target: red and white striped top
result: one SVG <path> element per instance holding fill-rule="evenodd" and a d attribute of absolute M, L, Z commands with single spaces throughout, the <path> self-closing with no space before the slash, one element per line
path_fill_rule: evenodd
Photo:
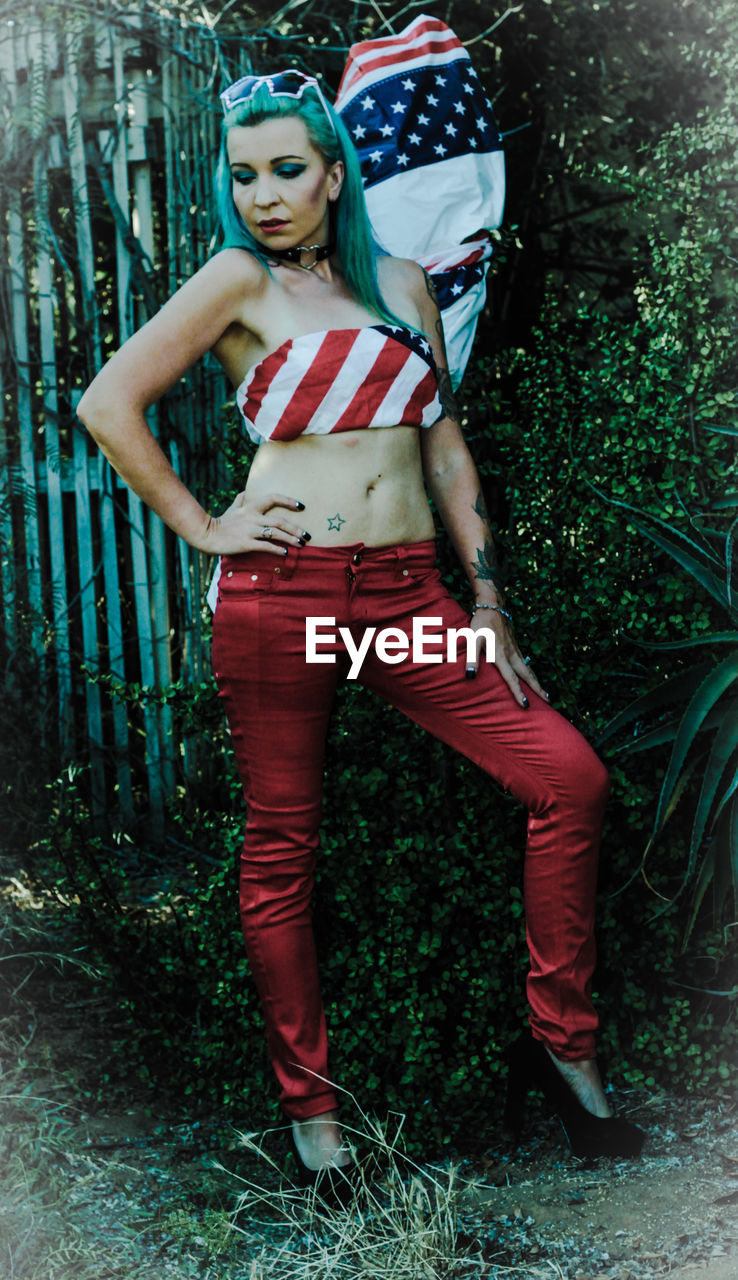
<path fill-rule="evenodd" d="M 429 342 L 411 330 L 388 325 L 375 325 L 361 328 L 323 330 L 296 336 L 286 341 L 252 368 L 236 391 L 236 399 L 252 441 L 290 441 L 304 434 L 329 434 L 350 430 L 404 425 L 428 427 L 441 416 L 436 367 Z"/>

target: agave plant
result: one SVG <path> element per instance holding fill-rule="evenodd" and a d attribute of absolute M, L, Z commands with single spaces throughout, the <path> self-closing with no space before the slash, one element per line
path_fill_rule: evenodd
<path fill-rule="evenodd" d="M 685 940 L 691 932 L 708 888 L 713 885 L 713 912 L 717 919 L 729 894 L 738 913 L 738 607 L 731 587 L 733 543 L 738 517 L 730 518 L 738 499 L 734 496 L 715 502 L 710 516 L 692 516 L 690 537 L 659 518 L 636 510 L 627 503 L 613 502 L 629 512 L 629 523 L 674 559 L 725 610 L 729 628 L 671 642 L 646 646 L 657 651 L 691 649 L 712 654 L 719 645 L 727 650 L 725 656 L 699 661 L 637 698 L 606 725 L 596 745 L 600 745 L 631 725 L 632 739 L 619 749 L 625 755 L 673 743 L 654 817 L 653 828 L 637 871 L 643 872 L 649 853 L 692 778 L 701 767 L 702 779 L 692 821 L 688 858 L 682 881 L 670 903 L 693 881 L 694 891 Z M 727 517 L 730 522 L 727 530 L 714 527 Z"/>

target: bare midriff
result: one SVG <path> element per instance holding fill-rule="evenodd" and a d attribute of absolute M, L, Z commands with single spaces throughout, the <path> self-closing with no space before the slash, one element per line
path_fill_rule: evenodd
<path fill-rule="evenodd" d="M 361 542 L 370 547 L 427 540 L 434 537 L 434 524 L 423 480 L 419 428 L 401 426 L 389 428 L 363 429 L 328 435 L 306 435 L 289 442 L 264 442 L 257 451 L 248 475 L 246 497 L 256 500 L 275 492 L 293 497 L 306 505 L 299 518 L 311 536 L 310 545 L 331 546 Z"/>

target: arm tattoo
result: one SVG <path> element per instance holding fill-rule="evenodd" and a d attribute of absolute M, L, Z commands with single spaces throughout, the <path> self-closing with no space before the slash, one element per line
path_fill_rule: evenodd
<path fill-rule="evenodd" d="M 480 488 L 474 504 L 473 509 L 480 519 L 486 523 L 491 524 L 487 510 L 483 494 Z"/>
<path fill-rule="evenodd" d="M 503 589 L 499 576 L 499 572 L 496 563 L 496 555 L 493 541 L 491 537 L 484 539 L 484 547 L 476 547 L 477 559 L 471 563 L 475 575 L 480 581 L 491 582 L 499 594 L 502 595 Z"/>
<path fill-rule="evenodd" d="M 438 370 L 438 392 L 443 416 L 451 418 L 458 422 L 458 410 L 453 392 L 451 380 L 448 370 L 442 368 Z"/>
<path fill-rule="evenodd" d="M 485 526 L 486 535 L 483 548 L 477 547 L 477 560 L 471 564 L 478 579 L 491 582 L 501 597 L 503 590 L 496 561 L 496 555 L 494 541 L 492 537 L 490 522 L 482 490 L 480 489 L 474 502 L 473 509 Z"/>
<path fill-rule="evenodd" d="M 444 341 L 444 333 L 436 289 L 431 276 L 427 271 L 423 270 L 424 278 L 428 295 L 439 313 L 435 322 L 435 330 L 443 347 Z"/>
<path fill-rule="evenodd" d="M 429 296 L 436 306 L 438 306 L 438 299 L 436 290 L 432 278 L 428 272 L 423 269 L 423 273 L 427 291 Z"/>
<path fill-rule="evenodd" d="M 443 416 L 451 418 L 458 422 L 458 409 L 456 404 L 450 375 L 447 369 L 438 367 L 438 390 Z M 435 286 L 431 277 L 427 271 L 423 270 L 427 293 L 438 310 L 438 300 Z M 438 338 L 441 351 L 445 351 L 445 338 L 442 320 L 439 312 L 435 321 L 435 330 Z"/>

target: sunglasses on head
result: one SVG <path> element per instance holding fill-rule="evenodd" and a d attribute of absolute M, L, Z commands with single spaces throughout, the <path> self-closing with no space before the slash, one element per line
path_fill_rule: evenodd
<path fill-rule="evenodd" d="M 219 96 L 225 114 L 235 106 L 250 99 L 258 88 L 265 86 L 272 97 L 286 97 L 300 99 L 306 87 L 314 88 L 335 133 L 335 128 L 326 102 L 317 79 L 296 69 L 288 69 L 279 73 L 258 76 L 250 75 L 242 77 L 226 88 Z"/>

